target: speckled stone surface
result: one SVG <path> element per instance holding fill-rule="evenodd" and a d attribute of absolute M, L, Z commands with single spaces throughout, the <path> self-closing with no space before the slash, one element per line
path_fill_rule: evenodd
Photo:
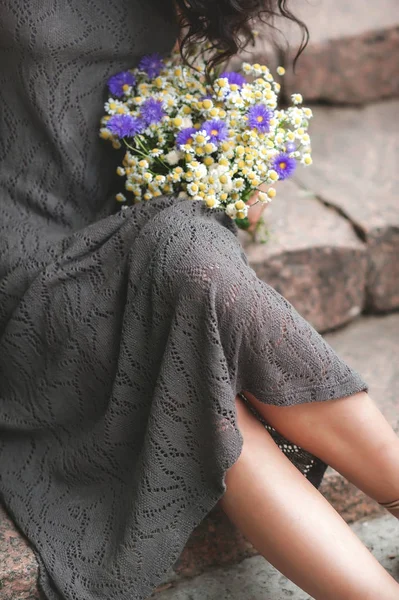
<path fill-rule="evenodd" d="M 312 600 L 309 596 L 277 571 L 262 556 L 253 556 L 236 565 L 226 568 L 217 568 L 192 579 L 181 580 L 170 586 L 170 588 L 154 594 L 150 597 L 160 600 Z M 377 519 L 364 521 L 355 524 L 351 527 L 355 533 L 371 551 L 377 559 L 391 575 L 399 581 L 399 522 L 389 515 Z"/>
<path fill-rule="evenodd" d="M 302 187 L 312 191 L 324 202 L 334 207 L 349 219 L 366 243 L 369 262 L 367 281 L 367 309 L 376 312 L 390 311 L 399 307 L 399 169 L 399 138 L 396 125 L 399 118 L 399 100 L 392 100 L 360 108 L 345 108 L 315 107 L 310 131 L 312 139 L 314 163 L 311 168 L 298 170 L 294 178 Z"/>
<path fill-rule="evenodd" d="M 348 523 L 353 523 L 362 518 L 367 517 L 371 518 L 380 515 L 386 514 L 385 509 L 362 492 L 338 473 L 331 469 L 326 474 L 320 487 L 320 491 L 334 508 L 344 519 Z"/>
<path fill-rule="evenodd" d="M 291 302 L 295 307 L 318 331 L 323 332 L 345 324 L 361 313 L 364 307 L 367 266 L 366 247 L 356 234 L 348 220 L 318 201 L 313 195 L 303 191 L 291 181 L 287 181 L 278 188 L 278 194 L 275 200 L 267 206 L 264 215 L 271 237 L 267 244 L 254 243 L 250 242 L 247 234 L 240 231 L 240 237 L 252 267 L 260 278 L 271 285 Z"/>
<path fill-rule="evenodd" d="M 16 530 L 12 522 L 0 505 L 0 600 L 38 600 L 40 596 L 37 590 L 36 584 L 38 571 L 37 563 L 33 552 L 23 537 Z"/>

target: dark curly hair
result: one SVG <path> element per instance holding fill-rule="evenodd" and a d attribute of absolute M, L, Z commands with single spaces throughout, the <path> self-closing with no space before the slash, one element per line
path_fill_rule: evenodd
<path fill-rule="evenodd" d="M 189 62 L 189 54 L 194 44 L 203 44 L 208 41 L 211 45 L 210 56 L 208 67 L 209 71 L 216 66 L 224 62 L 255 40 L 252 30 L 253 24 L 260 21 L 275 30 L 274 21 L 276 17 L 284 17 L 296 23 L 302 31 L 302 40 L 294 61 L 294 69 L 297 60 L 309 41 L 309 32 L 307 26 L 288 9 L 286 0 L 175 0 L 178 14 L 180 29 L 180 51 L 184 61 Z"/>

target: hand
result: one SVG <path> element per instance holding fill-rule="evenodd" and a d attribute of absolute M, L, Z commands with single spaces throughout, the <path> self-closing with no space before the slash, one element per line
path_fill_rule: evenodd
<path fill-rule="evenodd" d="M 267 206 L 267 203 L 257 202 L 259 191 L 265 192 L 272 186 L 265 184 L 261 184 L 258 191 L 255 191 L 253 195 L 249 199 L 246 204 L 250 207 L 248 211 L 247 217 L 250 223 L 250 225 L 246 231 L 252 232 L 254 231 L 258 222 Z M 256 202 L 258 203 L 255 206 L 251 206 Z"/>

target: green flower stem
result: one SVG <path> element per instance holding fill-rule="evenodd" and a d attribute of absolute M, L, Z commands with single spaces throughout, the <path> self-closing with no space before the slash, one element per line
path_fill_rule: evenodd
<path fill-rule="evenodd" d="M 140 146 L 141 146 L 142 150 L 147 152 L 147 157 L 151 156 L 150 155 L 150 149 L 146 147 L 146 146 L 143 142 L 141 136 L 136 136 L 135 139 Z M 161 165 L 169 171 L 169 166 L 159 157 L 151 157 L 161 164 Z"/>
<path fill-rule="evenodd" d="M 148 158 L 148 153 L 146 154 L 142 151 L 135 147 L 133 147 L 125 140 L 123 140 L 125 144 L 129 149 L 138 154 L 144 157 L 144 158 Z M 135 140 L 137 139 L 135 138 L 134 138 Z"/>
<path fill-rule="evenodd" d="M 159 157 L 150 157 L 148 150 L 145 152 L 136 147 L 133 147 L 125 141 L 127 140 L 123 140 L 126 146 L 132 151 L 146 159 L 153 159 L 153 158 L 159 162 L 161 166 L 167 170 L 168 171 L 170 170 L 168 165 L 162 161 Z M 154 172 L 149 169 L 148 170 L 148 171 L 155 175 L 160 173 L 158 173 Z M 142 148 L 146 149 L 144 145 L 140 144 Z M 135 141 L 137 141 L 137 137 L 134 137 Z"/>

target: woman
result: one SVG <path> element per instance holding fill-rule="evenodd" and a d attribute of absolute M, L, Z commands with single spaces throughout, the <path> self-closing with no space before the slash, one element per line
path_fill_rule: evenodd
<path fill-rule="evenodd" d="M 40 564 L 40 586 L 47 600 L 144 600 L 178 558 L 192 530 L 218 502 L 253 544 L 273 564 L 316 599 L 398 599 L 399 585 L 388 575 L 316 489 L 328 463 L 381 504 L 399 499 L 399 441 L 367 393 L 367 385 L 275 290 L 257 278 L 239 244 L 235 223 L 221 211 L 207 209 L 200 203 L 166 196 L 114 213 L 116 155 L 97 135 L 109 75 L 135 65 L 142 54 L 171 51 L 180 32 L 172 0 L 72 0 L 64 3 L 5 0 L 0 9 L 1 176 L 0 431 L 0 489 L 5 506 L 33 546 Z M 290 17 L 281 0 L 177 0 L 178 9 L 194 37 L 209 38 L 226 57 L 236 50 L 236 36 L 244 32 L 247 19 L 278 12 Z M 288 456 L 280 451 L 281 439 L 296 445 Z M 397 502 L 390 511 L 398 516 Z"/>

